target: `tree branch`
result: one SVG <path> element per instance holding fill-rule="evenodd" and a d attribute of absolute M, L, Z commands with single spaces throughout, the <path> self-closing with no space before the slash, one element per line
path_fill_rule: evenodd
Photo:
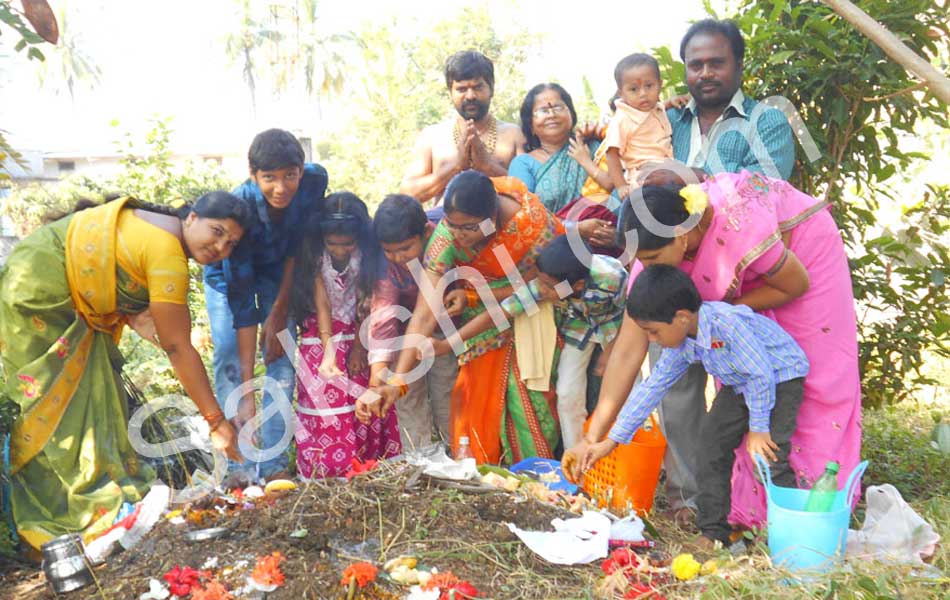
<path fill-rule="evenodd" d="M 946 104 L 950 104 L 950 79 L 938 70 L 926 60 L 917 54 L 906 45 L 896 36 L 848 0 L 821 0 L 843 18 L 851 23 L 855 28 L 874 42 L 892 59 L 909 71 L 917 75 L 927 83 L 936 97 Z"/>
<path fill-rule="evenodd" d="M 891 99 L 898 96 L 927 87 L 927 82 L 920 82 L 904 89 L 882 96 L 872 97 L 868 97 L 861 99 L 865 102 L 879 102 Z"/>

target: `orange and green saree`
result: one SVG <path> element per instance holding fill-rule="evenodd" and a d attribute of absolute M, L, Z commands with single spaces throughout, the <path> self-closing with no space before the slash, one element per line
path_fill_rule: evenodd
<path fill-rule="evenodd" d="M 460 368 L 450 407 L 452 447 L 456 449 L 459 436 L 468 436 L 473 453 L 479 463 L 512 463 L 531 456 L 552 457 L 560 435 L 556 416 L 556 401 L 553 384 L 547 393 L 527 389 L 519 371 L 512 328 L 501 332 L 493 328 L 466 341 L 466 350 L 459 358 Z M 499 257 L 507 254 L 522 274 L 533 266 L 540 251 L 551 239 L 564 232 L 562 224 L 518 179 L 511 177 L 492 178 L 497 192 L 513 198 L 522 205 L 521 210 L 474 255 L 455 245 L 451 231 L 441 222 L 435 229 L 427 247 L 425 264 L 428 271 L 443 275 L 457 267 L 470 266 L 481 273 L 490 287 L 511 286 Z M 467 321 L 485 310 L 484 304 L 466 309 L 461 318 Z"/>

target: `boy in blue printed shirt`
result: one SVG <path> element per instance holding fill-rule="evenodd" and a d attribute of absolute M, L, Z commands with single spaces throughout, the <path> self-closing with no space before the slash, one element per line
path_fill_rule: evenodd
<path fill-rule="evenodd" d="M 228 259 L 206 266 L 204 272 L 205 293 L 214 350 L 213 362 L 215 391 L 219 403 L 224 407 L 230 395 L 240 386 L 253 378 L 258 346 L 263 350 L 266 375 L 277 382 L 287 402 L 285 413 L 270 415 L 257 432 L 257 449 L 245 464 L 258 477 L 268 479 L 284 475 L 287 468 L 287 447 L 292 436 L 292 401 L 295 375 L 292 361 L 284 354 L 276 334 L 286 328 L 294 335 L 294 327 L 287 314 L 294 255 L 304 224 L 312 213 L 321 211 L 328 182 L 327 172 L 321 165 L 306 163 L 303 148 L 293 134 L 277 128 L 260 132 L 253 140 L 248 153 L 250 178 L 233 192 L 251 209 L 252 219 L 241 241 Z M 239 431 L 255 414 L 254 394 L 244 394 L 232 422 Z M 266 389 L 261 400 L 263 412 L 275 400 Z M 291 415 L 288 422 L 281 414 Z"/>
<path fill-rule="evenodd" d="M 698 432 L 702 454 L 699 458 L 697 527 L 701 530 L 700 545 L 711 546 L 717 540 L 728 546 L 731 529 L 727 521 L 731 500 L 730 480 L 736 449 L 748 432 L 746 448 L 752 454 L 760 454 L 772 462 L 772 476 L 777 485 L 795 487 L 795 476 L 788 463 L 791 436 L 794 432 L 809 364 L 804 353 L 794 340 L 774 321 L 756 313 L 746 306 L 736 306 L 721 302 L 703 302 L 694 284 L 684 272 L 668 265 L 653 265 L 646 268 L 634 282 L 627 299 L 627 313 L 665 350 L 648 378 L 633 390 L 605 440 L 589 445 L 580 465 L 584 471 L 622 443 L 629 443 L 635 432 L 659 403 L 666 391 L 693 363 L 702 362 L 707 372 L 718 378 L 722 385 Z"/>

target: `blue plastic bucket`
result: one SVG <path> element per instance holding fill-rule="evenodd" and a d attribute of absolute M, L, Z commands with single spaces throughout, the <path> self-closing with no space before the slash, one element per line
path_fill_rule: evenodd
<path fill-rule="evenodd" d="M 776 486 L 772 481 L 767 462 L 757 454 L 755 460 L 757 469 L 765 485 L 767 501 L 768 543 L 773 563 L 790 570 L 827 571 L 843 555 L 845 547 L 851 511 L 850 499 L 869 462 L 863 460 L 850 474 L 843 490 L 838 491 L 831 511 L 818 513 L 804 511 L 810 490 Z"/>

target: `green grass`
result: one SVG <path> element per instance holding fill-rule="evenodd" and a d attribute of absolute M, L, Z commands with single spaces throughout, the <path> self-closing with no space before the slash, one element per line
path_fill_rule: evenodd
<path fill-rule="evenodd" d="M 809 598 L 855 600 L 949 598 L 950 594 L 950 552 L 946 549 L 950 538 L 950 457 L 930 447 L 929 440 L 936 418 L 941 412 L 944 420 L 950 420 L 950 404 L 947 400 L 947 389 L 942 389 L 932 400 L 906 403 L 876 410 L 866 410 L 864 416 L 863 456 L 871 462 L 863 481 L 865 486 L 891 483 L 923 518 L 935 527 L 942 540 L 928 568 L 930 577 L 922 575 L 920 568 L 890 563 L 849 561 L 830 573 L 801 585 L 785 583 L 790 574 L 772 566 L 765 545 L 758 545 L 746 556 L 734 560 L 725 553 L 721 554 L 720 577 L 714 576 L 662 588 L 663 595 L 670 600 L 692 598 L 707 600 L 722 600 L 735 598 L 776 599 Z M 674 544 L 680 536 L 684 545 L 692 534 L 663 527 L 664 536 Z M 852 526 L 859 528 L 864 516 L 863 502 L 856 511 Z"/>

